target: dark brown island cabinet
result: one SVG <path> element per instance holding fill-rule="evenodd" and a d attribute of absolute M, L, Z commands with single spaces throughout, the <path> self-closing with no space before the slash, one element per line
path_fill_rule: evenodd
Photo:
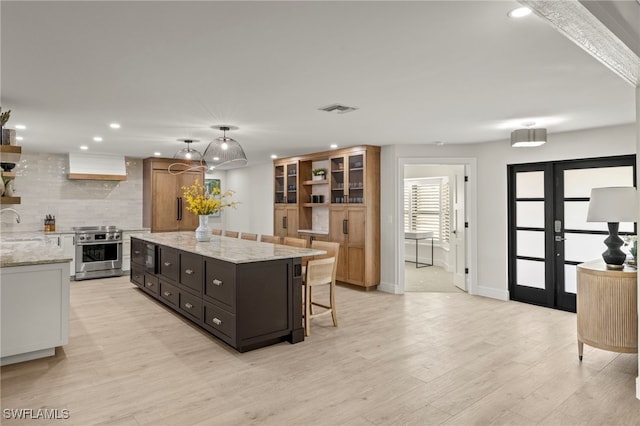
<path fill-rule="evenodd" d="M 131 237 L 131 265 L 130 280 L 146 293 L 240 352 L 244 352 L 284 341 L 296 343 L 304 340 L 302 313 L 301 258 L 292 258 L 243 263 L 233 263 Z"/>

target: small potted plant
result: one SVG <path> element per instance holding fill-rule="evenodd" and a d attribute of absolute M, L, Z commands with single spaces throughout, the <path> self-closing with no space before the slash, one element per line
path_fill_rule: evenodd
<path fill-rule="evenodd" d="M 312 179 L 316 181 L 321 180 L 325 180 L 326 178 L 327 169 L 325 168 L 318 168 L 312 170 L 313 177 Z"/>

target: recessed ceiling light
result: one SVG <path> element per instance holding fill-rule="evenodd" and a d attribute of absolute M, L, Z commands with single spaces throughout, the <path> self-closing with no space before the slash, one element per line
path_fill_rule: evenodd
<path fill-rule="evenodd" d="M 210 165 L 209 170 L 214 170 L 215 168 L 215 166 L 211 166 Z"/>
<path fill-rule="evenodd" d="M 88 150 L 88 146 L 84 145 L 79 147 L 81 148 L 79 149 L 84 150 Z"/>
<path fill-rule="evenodd" d="M 16 136 L 16 140 L 22 141 L 24 138 L 21 136 Z"/>
<path fill-rule="evenodd" d="M 103 140 L 103 138 L 98 136 L 97 136 L 92 139 L 96 142 L 102 142 Z"/>
<path fill-rule="evenodd" d="M 330 147 L 332 149 L 334 149 L 338 147 L 338 145 L 334 143 L 335 144 L 331 144 Z"/>
<path fill-rule="evenodd" d="M 111 123 L 109 126 L 113 129 L 119 129 L 121 127 L 119 123 Z"/>
<path fill-rule="evenodd" d="M 508 16 L 512 18 L 521 18 L 529 15 L 533 11 L 527 7 L 522 7 L 511 10 L 509 13 L 508 11 Z"/>
<path fill-rule="evenodd" d="M 161 154 L 161 152 L 154 152 L 154 154 L 152 155 L 156 156 L 160 156 Z"/>
<path fill-rule="evenodd" d="M 269 157 L 271 157 L 271 159 L 276 159 L 279 157 L 275 154 L 273 154 Z"/>
<path fill-rule="evenodd" d="M 215 161 L 219 161 L 221 159 L 218 157 L 213 157 L 214 162 Z"/>
<path fill-rule="evenodd" d="M 26 126 L 22 124 L 18 124 L 14 126 L 16 127 L 14 128 L 21 130 L 25 130 L 26 128 Z"/>

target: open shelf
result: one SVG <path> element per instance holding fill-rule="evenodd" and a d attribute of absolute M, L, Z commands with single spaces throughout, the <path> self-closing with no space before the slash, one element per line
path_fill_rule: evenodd
<path fill-rule="evenodd" d="M 0 176 L 10 178 L 15 178 L 16 176 L 16 172 L 14 172 L 0 171 Z"/>
<path fill-rule="evenodd" d="M 311 185 L 328 184 L 329 182 L 329 181 L 325 179 L 326 180 L 308 180 L 303 182 L 304 185 Z"/>
<path fill-rule="evenodd" d="M 320 207 L 327 206 L 327 207 L 331 204 L 327 203 L 303 203 L 303 206 L 306 207 Z"/>
<path fill-rule="evenodd" d="M 11 197 L 3 196 L 1 197 L 0 198 L 0 204 L 21 204 L 21 198 L 19 197 Z"/>
<path fill-rule="evenodd" d="M 7 163 L 17 163 L 20 161 L 21 153 L 21 146 L 11 145 L 0 145 L 0 162 Z"/>

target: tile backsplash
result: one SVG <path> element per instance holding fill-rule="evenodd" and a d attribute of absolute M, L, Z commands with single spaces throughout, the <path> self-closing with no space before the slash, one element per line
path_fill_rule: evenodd
<path fill-rule="evenodd" d="M 34 231 L 43 229 L 43 222 L 46 214 L 54 215 L 56 219 L 56 230 L 67 230 L 75 226 L 104 225 L 114 225 L 124 229 L 137 229 L 142 227 L 142 159 L 132 158 L 125 158 L 127 173 L 127 181 L 109 181 L 71 180 L 67 179 L 68 167 L 68 154 L 30 153 L 22 153 L 21 160 L 15 167 L 16 177 L 14 181 L 15 195 L 21 197 L 21 204 L 0 206 L 13 208 L 20 213 L 21 223 L 17 224 L 13 213 L 3 213 L 0 217 L 1 230 L 5 232 L 20 231 Z"/>

